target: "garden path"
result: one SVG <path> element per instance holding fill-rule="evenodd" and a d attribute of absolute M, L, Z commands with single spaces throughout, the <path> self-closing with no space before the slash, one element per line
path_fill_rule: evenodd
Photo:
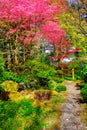
<path fill-rule="evenodd" d="M 72 81 L 64 81 L 65 86 L 66 85 L 68 93 L 68 98 L 67 102 L 62 105 L 62 109 L 61 122 L 61 130 L 87 130 L 87 129 L 83 123 L 82 123 L 80 118 L 80 114 L 82 111 L 80 105 L 81 105 L 79 99 L 80 101 L 80 91 L 78 88 L 77 90 L 76 83 Z"/>

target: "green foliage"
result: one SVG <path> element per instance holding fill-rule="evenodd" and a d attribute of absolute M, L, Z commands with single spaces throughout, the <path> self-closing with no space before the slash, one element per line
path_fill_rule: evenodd
<path fill-rule="evenodd" d="M 73 69 L 74 67 L 75 71 L 75 78 L 78 79 L 85 79 L 83 78 L 87 77 L 86 75 L 87 73 L 87 66 L 86 68 L 87 60 L 87 56 L 80 53 L 80 56 L 74 59 L 70 65 L 68 67 L 69 69 Z"/>
<path fill-rule="evenodd" d="M 81 70 L 77 70 L 79 69 L 75 70 L 74 79 L 74 81 L 79 80 L 81 80 L 82 79 Z"/>
<path fill-rule="evenodd" d="M 60 79 L 56 79 L 54 80 L 58 83 L 62 83 L 64 80 L 64 78 L 58 78 Z"/>
<path fill-rule="evenodd" d="M 78 10 L 76 13 L 76 10 L 73 10 L 73 12 L 70 10 L 66 11 L 68 12 L 63 13 L 60 17 L 61 23 L 61 27 L 66 30 L 67 34 L 67 38 L 72 42 L 75 47 L 79 47 L 82 48 L 83 52 L 86 52 L 87 50 L 87 39 L 86 41 L 87 38 L 85 34 L 84 36 L 85 32 L 85 31 L 87 27 L 87 26 L 84 22 L 84 21 L 81 20 L 81 21 L 79 21 L 79 17 L 78 13 L 79 15 Z M 80 25 L 81 25 L 82 28 L 80 28 Z M 80 22 L 80 24 L 78 23 Z"/>
<path fill-rule="evenodd" d="M 34 107 L 31 101 L 27 100 L 28 99 L 23 99 L 21 102 L 17 103 L 10 101 L 0 101 L 0 130 L 13 130 L 20 129 L 23 127 L 21 126 L 26 127 L 23 129 L 28 130 L 39 130 L 43 127 L 42 122 L 42 121 L 44 118 L 44 114 L 41 109 L 40 107 Z M 30 121 L 28 121 L 29 123 L 27 123 L 27 122 L 27 118 Z M 21 121 L 20 119 L 21 117 Z M 26 122 L 27 124 L 26 126 Z"/>
<path fill-rule="evenodd" d="M 72 77 L 65 76 L 64 79 L 67 80 L 72 80 Z"/>
<path fill-rule="evenodd" d="M 14 76 L 7 77 L 10 79 L 8 80 L 12 80 L 18 83 L 23 82 L 24 82 L 25 85 L 28 85 L 28 80 L 24 77 L 26 76 L 18 76 L 14 75 Z"/>
<path fill-rule="evenodd" d="M 30 82 L 31 89 L 32 87 L 35 88 L 44 87 L 48 87 L 48 84 L 49 80 L 55 77 L 56 72 L 54 68 L 49 66 L 49 65 L 46 64 L 35 60 L 30 60 L 32 61 L 27 62 L 24 67 L 24 72 L 21 74 L 24 75 L 25 74 L 28 79 L 30 79 L 29 83 Z"/>
<path fill-rule="evenodd" d="M 19 105 L 20 109 L 19 109 L 18 113 L 23 116 L 28 116 L 32 114 L 35 110 L 33 106 L 31 101 L 24 99 L 19 103 Z"/>
<path fill-rule="evenodd" d="M 61 84 L 57 86 L 55 90 L 58 92 L 65 91 L 66 91 L 66 86 Z"/>
<path fill-rule="evenodd" d="M 40 60 L 42 62 L 46 64 L 50 64 L 50 60 L 49 56 L 48 56 L 44 54 L 42 54 Z"/>
<path fill-rule="evenodd" d="M 87 103 L 87 83 L 84 82 L 79 85 L 79 86 L 81 90 L 81 94 L 83 99 L 84 100 L 82 101 Z"/>
<path fill-rule="evenodd" d="M 25 64 L 25 67 L 29 69 L 30 73 L 36 77 L 40 78 L 38 77 L 43 78 L 50 78 L 54 76 L 55 76 L 55 69 L 54 68 L 49 66 L 50 65 L 46 65 L 45 63 L 38 62 L 40 61 L 33 60 L 28 62 Z"/>
<path fill-rule="evenodd" d="M 40 107 L 38 107 L 40 106 L 36 107 L 35 111 L 35 115 L 32 119 L 32 121 L 33 121 L 31 125 L 27 127 L 25 127 L 25 130 L 41 130 L 42 127 L 43 129 L 43 125 L 42 121 L 44 118 L 44 114 Z"/>
<path fill-rule="evenodd" d="M 52 80 L 49 80 L 48 84 L 49 88 L 53 90 L 54 89 L 57 87 L 58 83 L 54 80 L 50 79 Z"/>
<path fill-rule="evenodd" d="M 83 101 L 87 103 L 87 86 L 83 87 L 81 90 L 81 94 L 83 98 Z"/>
<path fill-rule="evenodd" d="M 41 87 L 49 87 L 48 82 L 55 77 L 56 72 L 54 68 L 49 66 L 50 65 L 45 64 L 45 63 L 34 60 L 30 60 L 32 61 L 29 61 L 23 66 L 21 74 L 18 76 L 14 73 L 9 71 L 7 71 L 5 70 L 3 74 L 5 75 L 1 76 L 0 77 L 0 83 L 1 83 L 6 80 L 11 80 L 18 83 L 22 82 L 27 86 L 28 86 L 33 89 L 37 89 Z"/>
<path fill-rule="evenodd" d="M 4 87 L 0 85 L 0 92 L 4 92 Z"/>
<path fill-rule="evenodd" d="M 0 51 L 0 77 L 2 77 L 4 72 L 4 64 L 3 57 Z"/>
<path fill-rule="evenodd" d="M 73 62 L 67 67 L 70 69 L 76 68 L 74 69 L 80 68 L 80 65 L 77 59 L 75 60 L 71 61 Z"/>
<path fill-rule="evenodd" d="M 82 83 L 79 85 L 80 89 L 85 88 L 83 87 L 87 87 L 87 83 L 83 83 L 85 82 Z"/>
<path fill-rule="evenodd" d="M 9 71 L 4 71 L 3 75 L 4 74 L 3 76 L 0 76 L 0 83 L 1 83 L 6 80 L 11 80 L 18 83 L 23 82 L 24 82 L 25 85 L 28 85 L 28 81 L 25 77 L 24 75 L 20 76 L 16 76 L 16 74 Z"/>
<path fill-rule="evenodd" d="M 87 66 L 86 64 L 82 71 L 82 77 L 87 84 Z"/>
<path fill-rule="evenodd" d="M 0 83 L 1 83 L 6 80 L 12 80 L 19 83 L 19 82 L 23 82 L 27 85 L 28 84 L 28 80 L 25 79 L 25 76 L 16 76 L 16 74 L 12 72 L 8 71 L 5 70 L 4 65 L 3 57 L 1 53 L 0 54 Z"/>
<path fill-rule="evenodd" d="M 87 75 L 87 66 L 86 64 L 82 71 L 82 73 L 84 76 Z"/>
<path fill-rule="evenodd" d="M 18 104 L 15 103 L 10 101 L 9 102 L 7 101 L 0 101 L 0 128 L 1 130 L 5 130 L 6 129 L 7 130 L 16 130 L 16 126 L 15 125 L 15 129 L 14 129 L 14 125 L 13 124 L 14 118 L 18 109 Z"/>
<path fill-rule="evenodd" d="M 53 89 L 55 85 L 54 81 L 53 80 L 49 80 L 48 85 L 50 89 Z"/>

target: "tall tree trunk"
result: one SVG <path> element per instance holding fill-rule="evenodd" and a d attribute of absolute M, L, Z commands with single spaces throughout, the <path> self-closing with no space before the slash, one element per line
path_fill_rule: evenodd
<path fill-rule="evenodd" d="M 19 54 L 18 43 L 18 34 L 16 34 L 16 37 L 14 45 L 15 43 L 15 45 L 14 57 L 15 61 L 14 59 L 14 64 L 17 65 L 19 64 L 18 55 L 19 55 L 18 52 Z"/>

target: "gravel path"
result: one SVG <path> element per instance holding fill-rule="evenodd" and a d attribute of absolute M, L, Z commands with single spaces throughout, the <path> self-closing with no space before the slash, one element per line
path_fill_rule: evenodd
<path fill-rule="evenodd" d="M 66 81 L 63 83 L 67 86 L 68 96 L 68 101 L 62 105 L 62 109 L 61 122 L 61 130 L 87 130 L 83 124 L 80 119 L 80 112 L 81 112 L 80 108 L 80 104 L 79 100 L 80 96 L 80 90 L 79 90 L 74 86 L 77 84 L 72 81 Z"/>

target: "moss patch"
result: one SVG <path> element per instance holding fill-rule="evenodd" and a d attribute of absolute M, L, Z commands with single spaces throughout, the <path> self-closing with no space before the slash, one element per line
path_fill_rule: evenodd
<path fill-rule="evenodd" d="M 82 110 L 81 115 L 82 122 L 84 122 L 87 128 L 87 104 L 86 103 L 81 105 Z"/>

